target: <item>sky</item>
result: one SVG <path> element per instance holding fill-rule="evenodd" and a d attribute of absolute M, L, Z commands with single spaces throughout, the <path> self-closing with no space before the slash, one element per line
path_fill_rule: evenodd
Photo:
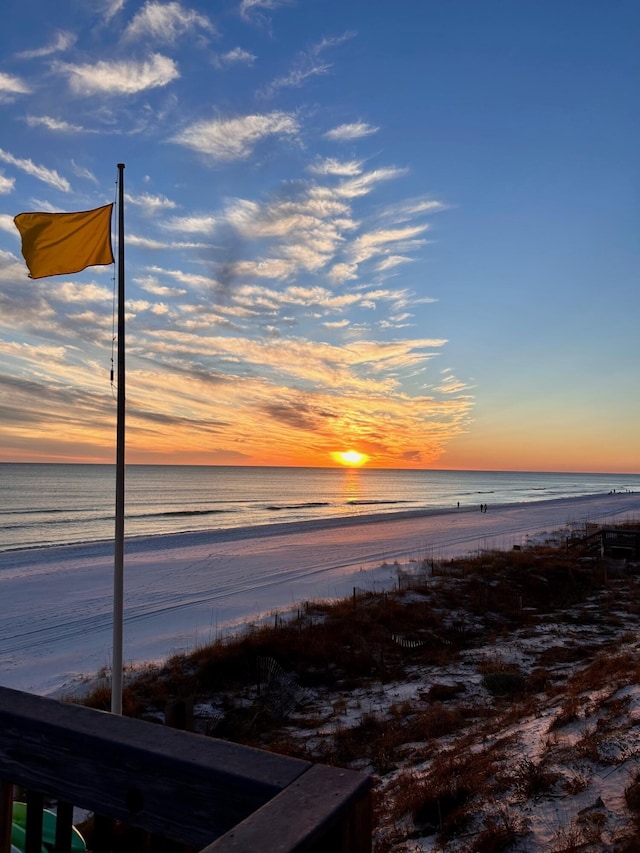
<path fill-rule="evenodd" d="M 3 0 L 0 20 L 0 461 L 115 462 L 116 392 L 109 375 L 114 360 L 115 266 L 93 267 L 75 275 L 29 280 L 13 216 L 23 211 L 86 211 L 117 200 L 117 163 L 124 163 L 127 455 L 128 463 L 326 466 L 361 463 L 378 468 L 640 472 L 640 348 L 638 112 L 640 7 L 635 0 L 400 0 L 232 0 L 213 3 L 124 0 Z"/>

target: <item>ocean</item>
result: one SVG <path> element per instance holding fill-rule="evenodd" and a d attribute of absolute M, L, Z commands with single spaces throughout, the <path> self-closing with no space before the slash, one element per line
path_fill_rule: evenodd
<path fill-rule="evenodd" d="M 640 475 L 478 471 L 341 469 L 205 466 L 174 466 L 128 465 L 126 475 L 126 514 L 125 533 L 127 537 L 262 526 L 269 524 L 419 510 L 441 510 L 447 508 L 527 502 L 640 489 Z M 108 465 L 15 463 L 0 463 L 0 551 L 110 540 L 114 536 L 115 466 Z"/>

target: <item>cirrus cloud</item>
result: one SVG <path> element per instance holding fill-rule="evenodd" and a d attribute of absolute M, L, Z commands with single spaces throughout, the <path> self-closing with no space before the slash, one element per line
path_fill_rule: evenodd
<path fill-rule="evenodd" d="M 262 20 L 263 16 L 260 10 L 272 10 L 285 5 L 291 5 L 291 0 L 241 0 L 240 9 L 240 14 L 243 19 L 248 20 Z"/>
<path fill-rule="evenodd" d="M 124 37 L 130 39 L 146 39 L 151 38 L 161 42 L 173 43 L 180 37 L 197 29 L 201 29 L 214 34 L 216 29 L 206 16 L 185 8 L 178 2 L 161 3 L 148 0 L 132 20 L 125 31 Z"/>
<path fill-rule="evenodd" d="M 245 159 L 251 154 L 258 143 L 269 136 L 288 137 L 296 137 L 299 131 L 299 123 L 293 115 L 284 112 L 276 111 L 266 114 L 256 114 L 227 119 L 215 119 L 197 122 L 187 127 L 169 140 L 205 154 L 216 160 L 225 161 Z"/>
<path fill-rule="evenodd" d="M 24 158 L 18 158 L 5 151 L 0 148 L 0 160 L 10 164 L 54 188 L 65 192 L 69 192 L 71 188 L 69 181 L 61 176 L 54 170 L 34 164 L 32 160 Z"/>
<path fill-rule="evenodd" d="M 4 194 L 8 193 L 12 191 L 15 185 L 15 178 L 8 178 L 4 175 L 0 173 L 0 194 Z"/>
<path fill-rule="evenodd" d="M 60 31 L 51 43 L 41 48 L 23 51 L 17 54 L 17 58 L 26 59 L 38 58 L 65 51 L 76 43 L 76 36 L 71 32 Z"/>
<path fill-rule="evenodd" d="M 0 104 L 5 100 L 11 100 L 13 96 L 23 94 L 28 94 L 32 91 L 30 86 L 17 76 L 0 72 Z"/>
<path fill-rule="evenodd" d="M 324 134 L 324 138 L 334 141 L 348 141 L 360 138 L 374 134 L 378 132 L 379 128 L 368 124 L 364 122 L 358 122 L 354 123 L 349 123 L 340 125 L 328 131 Z"/>
<path fill-rule="evenodd" d="M 131 60 L 121 61 L 109 61 L 103 60 L 93 64 L 76 65 L 67 63 L 56 63 L 53 70 L 68 77 L 70 87 L 75 94 L 86 95 L 99 94 L 130 95 L 154 88 L 163 87 L 179 77 L 179 70 L 173 59 L 159 54 L 153 54 L 149 59 L 139 62 Z"/>
<path fill-rule="evenodd" d="M 39 126 L 44 127 L 54 132 L 69 133 L 74 133 L 83 132 L 84 129 L 80 126 L 48 116 L 35 116 L 29 115 L 24 119 L 29 127 L 35 127 Z"/>

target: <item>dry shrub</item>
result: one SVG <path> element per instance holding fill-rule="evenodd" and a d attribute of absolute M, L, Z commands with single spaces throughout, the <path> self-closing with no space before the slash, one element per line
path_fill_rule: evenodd
<path fill-rule="evenodd" d="M 473 752 L 469 749 L 469 743 L 462 738 L 453 751 L 436 756 L 429 771 L 419 782 L 413 796 L 412 817 L 423 834 L 437 830 L 442 843 L 461 833 L 469 826 L 476 812 L 474 805 L 478 800 L 491 799 L 497 790 L 496 775 L 504 758 L 506 742 L 498 742 L 481 751 Z"/>
<path fill-rule="evenodd" d="M 467 725 L 470 719 L 474 718 L 480 711 L 471 706 L 461 705 L 449 708 L 440 703 L 436 703 L 423 712 L 416 714 L 407 720 L 405 731 L 406 742 L 415 741 L 425 741 L 450 735 Z"/>
<path fill-rule="evenodd" d="M 586 841 L 582 829 L 574 824 L 566 828 L 562 827 L 556 832 L 553 839 L 553 845 L 550 849 L 549 853 L 584 853 Z"/>
<path fill-rule="evenodd" d="M 395 782 L 391 791 L 386 794 L 392 804 L 389 816 L 391 822 L 396 823 L 410 814 L 416 829 L 413 835 L 419 836 L 435 834 L 439 832 L 448 838 L 468 825 L 471 815 L 465 814 L 464 807 L 474 792 L 474 786 L 470 784 L 472 779 L 462 759 L 456 760 L 450 758 L 446 763 L 447 770 L 443 765 L 443 759 L 437 760 L 428 775 L 423 776 L 407 773 L 402 774 Z"/>
<path fill-rule="evenodd" d="M 531 693 L 542 693 L 548 688 L 551 679 L 548 670 L 544 667 L 535 667 L 530 673 L 527 680 L 527 690 Z"/>
<path fill-rule="evenodd" d="M 617 837 L 616 842 L 615 853 L 637 853 L 640 848 L 640 830 L 635 829 L 621 837 Z"/>
<path fill-rule="evenodd" d="M 542 762 L 537 763 L 525 757 L 518 765 L 512 776 L 513 783 L 516 794 L 523 799 L 537 798 L 551 790 L 559 778 L 559 774 L 544 767 Z"/>
<path fill-rule="evenodd" d="M 457 696 L 466 691 L 465 685 L 461 683 L 455 685 L 441 684 L 432 684 L 427 693 L 427 699 L 433 702 L 445 702 L 456 698 Z"/>
<path fill-rule="evenodd" d="M 473 792 L 463 781 L 437 790 L 431 791 L 425 790 L 422 801 L 413 814 L 414 823 L 421 829 L 419 834 L 426 835 L 438 832 L 441 839 L 447 841 L 465 831 L 472 820 L 473 812 L 467 808 Z"/>
<path fill-rule="evenodd" d="M 566 696 L 566 697 L 558 713 L 549 725 L 549 731 L 553 731 L 562 728 L 567 725 L 576 721 L 579 717 L 581 706 L 580 698 L 574 694 Z"/>
<path fill-rule="evenodd" d="M 601 647 L 591 663 L 574 674 L 569 680 L 567 690 L 574 693 L 592 692 L 606 687 L 610 692 L 627 685 L 640 683 L 640 660 L 636 649 L 628 648 L 619 651 L 620 644 L 617 640 L 609 646 Z"/>
<path fill-rule="evenodd" d="M 574 773 L 562 783 L 562 787 L 563 791 L 568 794 L 574 796 L 587 789 L 592 778 L 584 774 Z"/>
<path fill-rule="evenodd" d="M 518 838 L 526 834 L 528 828 L 527 821 L 523 818 L 512 815 L 506 807 L 499 807 L 495 814 L 487 816 L 484 821 L 484 827 L 466 849 L 464 853 L 500 853 L 509 849 Z"/>
<path fill-rule="evenodd" d="M 405 744 L 415 742 L 426 743 L 434 739 L 453 734 L 467 725 L 469 720 L 484 712 L 471 706 L 457 706 L 452 709 L 438 703 L 419 713 L 412 712 L 412 705 L 408 702 L 402 702 L 392 707 L 390 716 L 378 716 L 372 713 L 365 713 L 356 725 L 338 729 L 333 736 L 331 744 L 325 747 L 319 759 L 333 763 L 347 765 L 360 758 L 367 757 L 377 773 L 387 773 L 396 767 L 400 748 Z"/>
<path fill-rule="evenodd" d="M 602 840 L 602 835 L 607 823 L 607 815 L 598 808 L 579 813 L 575 821 L 577 827 L 583 839 L 583 842 L 588 845 L 600 844 Z M 598 799 L 598 804 L 603 807 L 602 801 Z"/>
<path fill-rule="evenodd" d="M 636 776 L 635 780 L 625 790 L 625 800 L 629 809 L 635 812 L 640 812 L 640 776 Z"/>
<path fill-rule="evenodd" d="M 512 699 L 520 695 L 525 692 L 527 684 L 526 680 L 522 672 L 515 668 L 486 673 L 483 677 L 483 683 L 488 692 L 495 698 L 503 698 Z"/>
<path fill-rule="evenodd" d="M 404 771 L 399 773 L 391 787 L 382 795 L 374 790 L 374 801 L 377 797 L 376 810 L 378 814 L 386 811 L 389 822 L 396 824 L 408 814 L 414 814 L 421 804 L 424 798 L 424 788 L 425 782 L 423 777 L 411 771 Z"/>
<path fill-rule="evenodd" d="M 355 726 L 339 728 L 334 734 L 331 745 L 326 747 L 321 759 L 329 763 L 345 766 L 358 759 L 366 757 L 378 773 L 385 774 L 395 769 L 397 758 L 396 754 L 398 743 L 403 739 L 398 737 L 398 731 L 401 726 L 400 722 L 377 716 L 372 713 L 365 713 Z"/>
<path fill-rule="evenodd" d="M 605 710 L 612 717 L 618 717 L 627 716 L 631 702 L 631 695 L 616 696 L 615 695 L 603 700 L 600 704 L 601 710 Z"/>
<path fill-rule="evenodd" d="M 546 647 L 539 652 L 538 657 L 539 664 L 542 666 L 556 666 L 560 664 L 567 664 L 576 663 L 590 659 L 599 651 L 601 646 L 584 642 L 575 642 L 571 641 L 565 644 L 558 644 Z"/>
<path fill-rule="evenodd" d="M 609 732 L 592 727 L 587 727 L 574 746 L 574 750 L 579 756 L 595 763 L 608 764 L 616 764 L 618 759 L 607 755 L 606 749 L 611 745 L 611 738 Z"/>
<path fill-rule="evenodd" d="M 109 683 L 105 683 L 94 688 L 89 695 L 82 700 L 82 704 L 95 709 L 106 711 L 110 710 L 111 700 L 111 688 Z M 124 695 L 123 697 L 123 705 L 124 703 Z"/>

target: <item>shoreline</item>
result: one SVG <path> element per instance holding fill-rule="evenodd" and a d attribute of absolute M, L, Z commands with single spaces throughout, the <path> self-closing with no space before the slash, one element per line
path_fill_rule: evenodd
<path fill-rule="evenodd" d="M 380 591 L 397 583 L 398 569 L 429 559 L 444 559 L 484 550 L 506 550 L 563 529 L 575 529 L 587 521 L 611 523 L 640 518 L 640 493 L 618 493 L 490 506 L 487 512 L 465 507 L 442 510 L 425 510 L 276 524 L 259 527 L 129 538 L 125 545 L 124 664 L 129 665 L 164 660 L 173 653 L 190 651 L 246 626 L 309 601 L 347 597 L 355 587 Z M 3 685 L 46 695 L 68 691 L 110 664 L 112 639 L 113 543 L 106 542 L 0 553 L 0 593 L 5 615 L 0 626 L 0 681 Z"/>
<path fill-rule="evenodd" d="M 284 522 L 275 521 L 263 524 L 238 527 L 201 529 L 168 533 L 125 535 L 125 549 L 135 551 L 145 547 L 153 547 L 153 543 L 167 539 L 167 544 L 177 545 L 234 542 L 239 540 L 335 529 L 404 520 L 436 518 L 445 515 L 478 514 L 480 504 L 476 506 L 447 506 L 427 508 L 396 510 L 389 512 L 377 512 Z M 488 505 L 488 513 L 527 507 L 553 506 L 561 503 L 572 504 L 590 503 L 596 498 L 613 498 L 640 494 L 636 492 L 612 492 L 580 495 L 574 497 L 546 498 L 538 500 L 496 503 Z M 96 553 L 101 553 L 102 549 L 112 547 L 113 538 L 24 547 L 11 547 L 0 551 L 0 566 L 5 555 L 17 556 L 76 549 L 88 550 L 95 549 Z"/>

